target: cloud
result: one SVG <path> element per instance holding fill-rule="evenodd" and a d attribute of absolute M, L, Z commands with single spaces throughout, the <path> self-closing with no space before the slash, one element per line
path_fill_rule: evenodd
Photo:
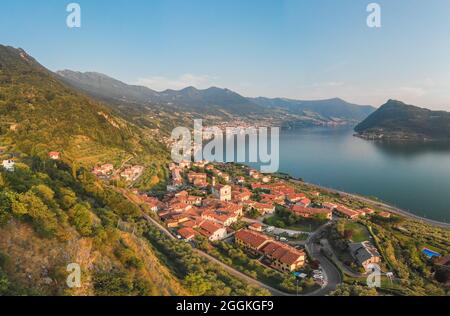
<path fill-rule="evenodd" d="M 407 97 L 412 98 L 410 97 L 416 98 L 424 96 L 426 93 L 427 95 L 427 89 L 423 87 L 417 86 L 404 86 L 397 89 L 397 93 L 396 94 L 401 98 L 405 98 Z"/>
<path fill-rule="evenodd" d="M 215 80 L 218 78 L 207 75 L 199 75 L 187 73 L 179 76 L 175 78 L 170 78 L 162 76 L 153 76 L 145 78 L 139 78 L 136 84 L 145 86 L 155 90 L 160 91 L 168 89 L 172 89 L 177 90 L 185 88 L 191 86 L 201 89 L 207 88 L 215 85 Z"/>

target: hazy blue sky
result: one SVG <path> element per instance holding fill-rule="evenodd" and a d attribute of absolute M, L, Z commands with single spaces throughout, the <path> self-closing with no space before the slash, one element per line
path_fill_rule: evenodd
<path fill-rule="evenodd" d="M 23 48 L 51 70 L 67 69 L 102 72 L 129 83 L 139 83 L 157 90 L 168 88 L 180 88 L 190 85 L 203 88 L 213 85 L 229 88 L 247 96 L 274 96 L 307 99 L 340 97 L 357 103 L 379 105 L 391 97 L 426 107 L 450 110 L 450 0 L 393 0 L 383 1 L 361 0 L 153 0 L 146 1 L 104 0 L 78 0 L 82 10 L 82 28 L 69 30 L 65 23 L 67 15 L 65 8 L 72 1 L 54 0 L 16 0 L 0 2 L 0 43 Z M 366 6 L 371 2 L 380 3 L 382 10 L 382 27 L 377 29 L 368 28 Z"/>

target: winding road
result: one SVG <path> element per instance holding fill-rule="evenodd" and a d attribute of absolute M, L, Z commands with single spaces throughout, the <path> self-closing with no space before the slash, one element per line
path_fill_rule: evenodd
<path fill-rule="evenodd" d="M 326 278 L 326 282 L 324 287 L 317 291 L 314 295 L 319 296 L 323 296 L 328 294 L 336 289 L 337 285 L 342 284 L 342 277 L 341 273 L 337 267 L 321 252 L 321 247 L 319 243 L 320 235 L 331 223 L 330 222 L 318 228 L 315 232 L 311 234 L 306 241 L 305 246 L 306 249 L 312 258 L 319 261 L 322 268 L 325 274 Z"/>

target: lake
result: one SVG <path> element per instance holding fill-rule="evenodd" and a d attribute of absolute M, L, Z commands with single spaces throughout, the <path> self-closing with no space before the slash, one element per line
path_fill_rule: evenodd
<path fill-rule="evenodd" d="M 385 143 L 369 141 L 354 137 L 352 129 L 328 129 L 314 128 L 283 131 L 280 134 L 280 171 L 303 179 L 308 182 L 352 193 L 376 197 L 388 203 L 423 217 L 446 222 L 450 222 L 450 143 Z"/>

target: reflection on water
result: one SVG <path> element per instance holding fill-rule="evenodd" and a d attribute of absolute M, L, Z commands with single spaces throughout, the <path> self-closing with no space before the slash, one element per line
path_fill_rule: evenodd
<path fill-rule="evenodd" d="M 425 142 L 419 143 L 373 142 L 354 137 L 351 129 L 317 129 L 282 130 L 280 137 L 280 171 L 302 178 L 309 182 L 342 190 L 370 196 L 375 196 L 392 204 L 412 212 L 418 215 L 438 220 L 450 222 L 450 143 Z"/>
<path fill-rule="evenodd" d="M 399 155 L 412 155 L 428 153 L 439 153 L 448 154 L 450 151 L 450 141 L 434 142 L 428 142 L 412 143 L 408 142 L 404 143 L 398 142 L 374 141 L 373 144 L 380 150 L 384 151 L 388 154 Z"/>

